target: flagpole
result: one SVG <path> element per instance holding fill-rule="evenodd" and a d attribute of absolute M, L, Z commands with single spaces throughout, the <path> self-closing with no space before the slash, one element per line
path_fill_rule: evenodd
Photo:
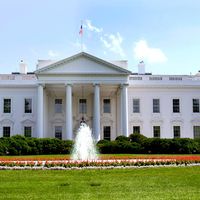
<path fill-rule="evenodd" d="M 83 20 L 81 20 L 81 52 L 83 52 Z"/>

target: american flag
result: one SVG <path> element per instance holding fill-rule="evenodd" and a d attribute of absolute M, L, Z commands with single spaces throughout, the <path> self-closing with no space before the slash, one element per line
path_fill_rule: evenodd
<path fill-rule="evenodd" d="M 79 33 L 81 36 L 83 34 L 83 30 L 82 25 L 81 25 Z"/>

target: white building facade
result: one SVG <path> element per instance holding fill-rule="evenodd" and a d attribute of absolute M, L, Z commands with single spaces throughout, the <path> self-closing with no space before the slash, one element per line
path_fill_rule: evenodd
<path fill-rule="evenodd" d="M 28 137 L 69 139 L 70 140 L 74 139 L 78 128 L 83 120 L 92 128 L 92 134 L 96 140 L 104 139 L 113 140 L 120 135 L 128 136 L 134 132 L 140 133 L 148 137 L 173 138 L 200 138 L 200 74 L 192 76 L 172 75 L 133 74 L 128 70 L 123 62 L 114 64 L 98 58 L 86 53 L 82 52 L 73 56 L 57 62 L 44 61 L 40 61 L 37 66 L 37 70 L 33 73 L 22 73 L 4 74 L 0 75 L 0 137 L 8 137 L 18 134 Z"/>

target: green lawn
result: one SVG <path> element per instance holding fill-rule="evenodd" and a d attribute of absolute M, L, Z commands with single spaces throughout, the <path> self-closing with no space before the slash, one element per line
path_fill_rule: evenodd
<path fill-rule="evenodd" d="M 109 200 L 121 200 L 126 199 L 135 200 L 139 199 L 144 200 L 165 199 L 169 200 L 176 199 L 184 200 L 193 199 L 200 199 L 200 167 L 163 167 L 163 168 L 129 169 L 97 170 L 82 170 L 60 171 L 53 171 L 45 170 L 33 171 L 35 170 L 24 171 L 4 170 L 0 171 L 0 199 L 46 199 L 54 199 L 58 200 L 67 199 L 75 200 L 82 199 L 92 200 L 96 199 Z"/>

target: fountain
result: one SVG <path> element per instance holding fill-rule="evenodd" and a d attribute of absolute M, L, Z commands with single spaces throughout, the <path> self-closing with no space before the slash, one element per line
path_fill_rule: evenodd
<path fill-rule="evenodd" d="M 84 122 L 84 119 L 81 123 L 76 135 L 74 147 L 73 147 L 71 159 L 76 160 L 97 160 L 97 152 L 94 140 L 93 140 L 90 127 Z"/>

